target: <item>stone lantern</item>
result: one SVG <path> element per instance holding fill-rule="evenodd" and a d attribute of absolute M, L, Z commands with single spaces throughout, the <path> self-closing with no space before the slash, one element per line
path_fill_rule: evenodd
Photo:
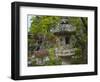
<path fill-rule="evenodd" d="M 70 37 L 73 33 L 75 33 L 76 28 L 70 24 L 68 22 L 68 17 L 62 17 L 61 21 L 60 22 L 56 28 L 51 29 L 51 33 L 52 31 L 56 37 L 57 36 L 58 37 L 57 42 L 58 47 L 55 49 L 55 55 L 61 58 L 62 59 L 62 63 L 63 65 L 66 64 L 64 65 L 69 64 L 71 63 L 71 57 L 75 54 L 75 50 L 77 49 L 71 47 L 70 43 L 69 45 Z"/>

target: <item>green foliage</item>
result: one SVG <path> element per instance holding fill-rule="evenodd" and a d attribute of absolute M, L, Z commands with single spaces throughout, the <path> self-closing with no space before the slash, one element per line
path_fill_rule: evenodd
<path fill-rule="evenodd" d="M 36 34 L 40 33 L 41 34 L 45 34 L 46 35 L 50 33 L 50 29 L 52 28 L 56 28 L 55 27 L 59 21 L 60 19 L 60 17 L 56 16 L 33 16 L 32 20 L 31 29 L 30 27 L 30 32 L 36 35 Z"/>
<path fill-rule="evenodd" d="M 81 50 L 77 50 L 75 53 L 75 57 L 77 58 L 72 59 L 72 62 L 75 63 L 82 63 L 88 60 L 86 59 L 87 57 L 87 50 L 86 52 L 87 48 L 87 42 L 88 40 L 87 35 L 88 37 L 87 28 L 88 21 L 87 17 L 69 17 L 69 22 L 76 27 L 76 33 L 70 37 L 73 38 L 74 38 L 72 42 L 73 42 L 74 45 L 72 46 L 77 48 Z"/>
<path fill-rule="evenodd" d="M 56 48 L 50 48 L 48 49 L 49 53 L 49 60 L 50 58 L 48 65 L 60 65 L 61 63 L 61 59 L 59 57 L 58 59 L 56 58 L 54 50 Z"/>
<path fill-rule="evenodd" d="M 82 50 L 78 48 L 77 49 L 75 52 L 75 54 L 72 58 L 71 63 L 74 64 L 82 64 L 82 59 L 81 58 L 82 54 Z"/>
<path fill-rule="evenodd" d="M 43 42 L 42 41 L 42 47 L 43 47 L 49 51 L 49 59 L 51 59 L 44 64 L 46 65 L 50 65 L 59 64 L 59 62 L 58 64 L 59 60 L 56 60 L 55 57 L 54 50 L 56 38 L 56 36 L 52 33 L 50 31 L 51 28 L 56 28 L 58 23 L 59 23 L 61 17 L 57 16 L 33 16 L 31 20 L 32 20 L 31 27 L 29 29 L 28 33 L 30 33 L 33 35 L 30 37 L 28 37 L 28 47 L 29 51 L 34 51 L 35 49 L 35 47 L 39 46 L 37 45 L 41 46 L 40 44 L 37 44 L 37 42 L 40 36 L 43 38 L 45 38 Z M 36 67 L 35 61 L 36 60 L 32 61 L 32 65 L 35 65 Z"/>
<path fill-rule="evenodd" d="M 86 17 L 69 17 L 69 23 L 70 23 L 76 27 L 76 34 L 75 34 L 71 36 L 75 37 L 76 41 L 77 40 L 75 44 L 76 44 L 75 47 L 81 48 L 83 45 L 84 47 L 87 42 L 87 19 Z M 82 21 L 83 19 L 84 21 L 84 22 Z M 85 24 L 83 23 L 85 22 Z M 85 25 L 86 27 L 84 27 Z"/>

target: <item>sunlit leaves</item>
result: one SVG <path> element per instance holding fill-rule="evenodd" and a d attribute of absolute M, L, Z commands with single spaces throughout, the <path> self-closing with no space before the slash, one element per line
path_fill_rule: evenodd
<path fill-rule="evenodd" d="M 31 32 L 34 34 L 41 33 L 45 34 L 45 35 L 49 33 L 50 29 L 50 28 L 54 28 L 56 26 L 60 19 L 60 17 L 56 16 L 33 16 L 32 18 L 32 22 L 31 26 L 30 31 Z"/>

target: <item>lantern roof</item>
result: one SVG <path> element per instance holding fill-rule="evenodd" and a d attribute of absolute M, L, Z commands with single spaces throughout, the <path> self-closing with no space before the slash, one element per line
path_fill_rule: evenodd
<path fill-rule="evenodd" d="M 72 32 L 76 30 L 76 27 L 70 24 L 69 25 L 68 17 L 62 17 L 62 18 L 59 24 L 55 27 L 50 30 L 50 31 L 55 33 L 56 32 Z"/>

